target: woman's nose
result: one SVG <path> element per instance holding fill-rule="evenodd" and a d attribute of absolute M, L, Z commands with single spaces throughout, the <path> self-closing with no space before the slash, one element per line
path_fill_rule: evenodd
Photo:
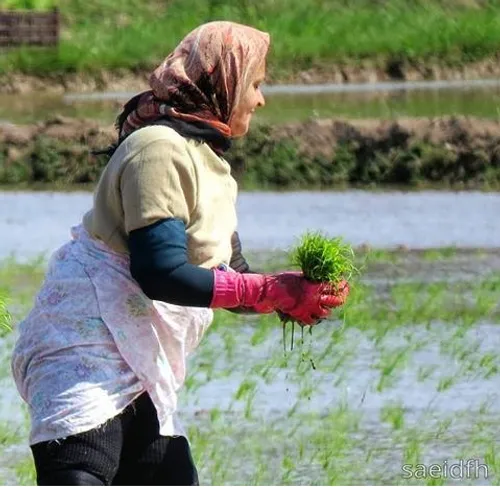
<path fill-rule="evenodd" d="M 258 101 L 257 106 L 262 107 L 264 107 L 266 103 L 265 100 L 265 99 L 261 91 L 259 89 L 259 97 Z"/>

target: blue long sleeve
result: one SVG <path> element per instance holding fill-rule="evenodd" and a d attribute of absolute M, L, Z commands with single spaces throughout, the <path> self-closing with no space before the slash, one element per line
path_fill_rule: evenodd
<path fill-rule="evenodd" d="M 144 292 L 149 298 L 179 305 L 198 307 L 209 307 L 213 294 L 214 280 L 212 271 L 189 263 L 187 255 L 187 236 L 185 226 L 181 219 L 169 218 L 130 232 L 128 241 L 130 254 L 130 268 L 132 276 L 138 283 Z"/>

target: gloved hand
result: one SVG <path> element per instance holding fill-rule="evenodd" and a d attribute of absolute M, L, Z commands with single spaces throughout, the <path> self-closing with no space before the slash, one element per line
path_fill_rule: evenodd
<path fill-rule="evenodd" d="M 340 306 L 344 303 L 349 291 L 348 283 L 343 282 L 336 286 L 323 283 L 313 283 L 303 278 L 302 273 L 283 273 L 271 277 L 268 282 L 269 287 L 268 298 L 255 305 L 254 309 L 258 312 L 267 312 L 276 310 L 286 314 L 291 318 L 305 324 L 314 324 L 329 315 L 332 308 Z"/>
<path fill-rule="evenodd" d="M 215 268 L 214 273 L 214 293 L 210 308 L 231 308 L 241 306 L 254 308 L 257 312 L 264 313 L 279 311 L 286 313 L 293 319 L 305 324 L 314 324 L 317 320 L 328 316 L 332 307 L 341 305 L 345 300 L 349 291 L 347 283 L 341 288 L 322 283 L 313 283 L 305 279 L 299 272 L 286 272 L 272 275 L 254 274 L 242 274 L 222 271 Z"/>
<path fill-rule="evenodd" d="M 344 279 L 336 286 L 332 286 L 333 294 L 327 296 L 328 300 L 328 308 L 333 308 L 341 306 L 344 304 L 346 299 L 349 294 L 350 290 L 348 283 Z M 277 313 L 281 321 L 284 322 L 293 319 L 293 317 L 279 310 L 278 309 Z M 324 317 L 320 317 L 313 323 L 304 323 L 299 321 L 300 325 L 308 324 L 309 325 L 316 325 L 323 321 Z M 265 309 L 264 312 L 268 312 Z M 259 308 L 259 305 L 256 306 Z"/>
<path fill-rule="evenodd" d="M 314 285 L 318 286 L 322 293 L 321 301 L 322 307 L 333 308 L 342 306 L 349 294 L 350 289 L 347 281 L 343 280 L 336 286 L 324 283 L 317 283 Z M 258 313 L 269 313 L 275 311 L 275 309 L 271 303 L 264 301 L 255 305 L 254 308 Z M 278 277 L 286 275 L 285 280 L 292 275 L 302 277 L 302 273 L 298 272 L 285 272 L 287 273 L 277 274 Z M 309 281 L 305 281 L 310 284 L 314 284 Z"/>

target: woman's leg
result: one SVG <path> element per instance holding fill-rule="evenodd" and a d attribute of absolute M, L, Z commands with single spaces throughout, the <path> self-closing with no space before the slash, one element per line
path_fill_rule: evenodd
<path fill-rule="evenodd" d="M 192 458 L 188 442 L 185 437 L 167 437 L 159 435 L 159 425 L 156 410 L 148 394 L 144 393 L 135 402 L 135 417 L 124 439 L 124 445 L 119 468 L 112 485 L 198 485 L 198 474 Z"/>
<path fill-rule="evenodd" d="M 36 469 L 38 485 L 110 485 L 118 469 L 123 442 L 124 431 L 130 421 L 131 410 L 127 408 L 123 413 L 99 427 L 89 431 L 59 440 L 39 443 L 31 446 Z"/>

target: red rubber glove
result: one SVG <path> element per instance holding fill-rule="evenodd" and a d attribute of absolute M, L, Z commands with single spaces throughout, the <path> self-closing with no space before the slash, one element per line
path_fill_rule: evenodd
<path fill-rule="evenodd" d="M 350 290 L 348 283 L 344 279 L 336 286 L 325 284 L 319 284 L 322 295 L 321 300 L 322 307 L 333 308 L 342 306 L 345 302 L 349 294 Z M 276 310 L 273 304 L 265 301 L 256 304 L 253 309 L 258 313 L 270 313 Z M 287 273 L 285 274 L 294 274 L 298 276 L 302 276 L 302 273 Z"/>
<path fill-rule="evenodd" d="M 253 274 L 242 274 L 217 270 L 214 271 L 214 293 L 210 307 L 215 308 L 253 307 L 257 312 L 264 313 L 279 311 L 287 314 L 293 319 L 305 324 L 314 324 L 320 319 L 328 316 L 332 307 L 342 305 L 349 292 L 347 282 L 341 290 L 327 284 L 313 283 L 305 279 L 300 273 L 288 272 L 273 275 Z"/>
<path fill-rule="evenodd" d="M 327 286 L 324 291 L 333 293 L 325 295 L 328 307 L 329 308 L 333 308 L 338 307 L 343 305 L 349 294 L 350 290 L 348 283 L 344 279 L 335 286 Z M 289 315 L 278 310 L 278 315 L 282 321 L 287 321 L 293 318 Z M 312 323 L 306 323 L 300 320 L 299 323 L 301 325 L 316 325 L 322 322 L 325 316 L 319 318 Z M 260 311 L 254 308 L 256 312 L 261 312 Z"/>

